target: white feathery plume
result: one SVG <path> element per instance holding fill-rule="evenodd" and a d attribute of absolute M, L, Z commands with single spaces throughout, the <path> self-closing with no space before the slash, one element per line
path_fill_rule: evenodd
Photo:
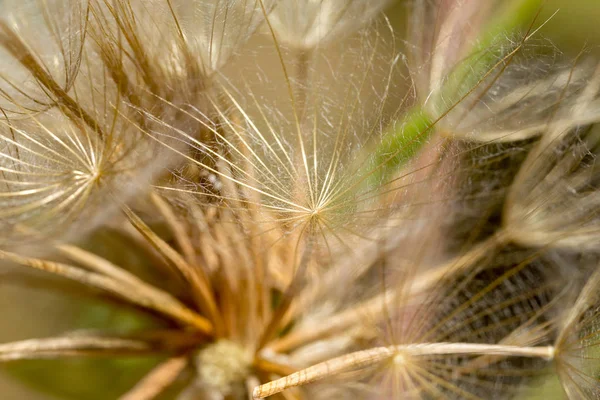
<path fill-rule="evenodd" d="M 271 23 L 277 35 L 277 39 L 284 45 L 299 50 L 311 50 L 339 39 L 348 34 L 354 32 L 377 16 L 386 5 L 391 2 L 388 0 L 282 0 L 269 17 Z"/>
<path fill-rule="evenodd" d="M 23 238 L 59 228 L 64 231 L 86 211 L 85 223 L 90 229 L 104 219 L 103 215 L 92 216 L 95 205 L 117 204 L 105 196 L 121 200 L 144 188 L 144 183 L 159 174 L 170 164 L 170 157 L 162 152 L 138 130 L 130 128 L 132 119 L 146 129 L 153 129 L 151 120 L 146 120 L 130 107 L 142 107 L 174 125 L 188 130 L 197 128 L 198 123 L 184 114 L 160 108 L 158 97 L 178 103 L 192 102 L 199 106 L 210 78 L 249 37 L 273 5 L 273 1 L 108 1 L 100 0 L 67 2 L 32 0 L 22 4 L 13 4 L 0 23 L 0 37 L 6 62 L 6 72 L 0 72 L 0 95 L 3 99 L 0 144 L 1 192 L 3 241 L 19 242 Z"/>
<path fill-rule="evenodd" d="M 563 387 L 569 399 L 592 399 L 600 397 L 600 378 L 598 374 L 600 369 L 600 270 L 597 265 L 580 292 L 576 301 L 569 310 L 565 312 L 566 317 L 562 322 L 561 331 L 556 342 L 556 367 Z"/>
<path fill-rule="evenodd" d="M 8 0 L 3 2 L 0 20 L 0 40 L 2 44 L 0 55 L 2 62 L 0 69 L 0 107 L 10 117 L 26 116 L 33 112 L 43 111 L 51 108 L 64 99 L 64 94 L 71 90 L 81 67 L 83 49 L 88 20 L 89 4 L 87 0 L 48 1 L 32 0 L 18 1 Z"/>
<path fill-rule="evenodd" d="M 516 242 L 526 246 L 563 248 L 577 250 L 585 249 L 596 250 L 600 244 L 600 221 L 598 212 L 600 205 L 597 189 L 597 182 L 600 175 L 596 164 L 600 142 L 600 136 L 596 124 L 600 119 L 597 114 L 600 83 L 600 67 L 596 67 L 595 73 L 584 88 L 579 91 L 575 105 L 566 104 L 564 110 L 554 118 L 565 117 L 565 121 L 549 122 L 549 127 L 526 159 L 510 189 L 505 207 L 504 225 Z"/>

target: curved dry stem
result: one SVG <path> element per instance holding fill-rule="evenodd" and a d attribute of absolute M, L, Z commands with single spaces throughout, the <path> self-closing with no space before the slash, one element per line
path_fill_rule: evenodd
<path fill-rule="evenodd" d="M 119 267 L 102 257 L 73 245 L 61 245 L 56 246 L 58 251 L 73 261 L 93 271 L 112 278 L 124 284 L 128 284 L 137 287 L 150 288 L 155 289 L 134 275 Z"/>
<path fill-rule="evenodd" d="M 303 385 L 330 377 L 346 371 L 360 369 L 398 356 L 398 362 L 405 362 L 404 357 L 443 355 L 498 355 L 552 359 L 554 355 L 554 347 L 550 346 L 536 347 L 529 347 L 472 343 L 423 343 L 421 344 L 413 344 L 374 348 L 347 354 L 315 365 L 274 381 L 255 388 L 253 395 L 254 399 L 259 399 L 271 396 L 289 388 Z"/>
<path fill-rule="evenodd" d="M 298 292 L 305 277 L 305 275 L 313 251 L 312 246 L 313 246 L 312 237 L 310 237 L 310 233 L 308 233 L 309 237 L 303 250 L 299 264 L 295 272 L 291 282 L 284 293 L 281 303 L 279 304 L 265 328 L 258 342 L 257 350 L 259 350 L 266 346 L 269 341 L 280 327 L 285 320 L 286 315 L 291 308 Z"/>
<path fill-rule="evenodd" d="M 28 267 L 58 275 L 111 294 L 132 304 L 156 311 L 175 320 L 194 327 L 204 334 L 212 334 L 213 328 L 209 321 L 191 310 L 169 294 L 152 287 L 151 291 L 145 290 L 140 292 L 139 287 L 118 281 L 111 277 L 83 270 L 70 265 L 40 259 L 25 257 L 13 253 L 0 250 L 0 260 L 7 260 Z"/>
<path fill-rule="evenodd" d="M 142 341 L 118 338 L 113 338 L 98 336 L 65 336 L 61 337 L 38 339 L 34 339 L 2 344 L 0 344 L 0 362 L 14 361 L 18 360 L 52 358 L 70 356 L 109 355 L 144 354 L 152 353 L 152 349 L 149 344 Z"/>
<path fill-rule="evenodd" d="M 124 205 L 123 210 L 129 221 L 153 246 L 170 264 L 177 271 L 181 274 L 190 285 L 199 307 L 206 313 L 214 325 L 216 333 L 221 330 L 222 323 L 208 277 L 205 274 L 203 268 L 195 268 L 191 265 L 175 250 L 155 233 L 128 207 Z"/>
<path fill-rule="evenodd" d="M 153 399 L 161 393 L 175 381 L 179 375 L 184 369 L 188 363 L 187 357 L 173 357 L 161 363 L 151 371 L 129 391 L 119 398 L 119 400 L 149 400 Z"/>
<path fill-rule="evenodd" d="M 193 243 L 186 231 L 185 227 L 177 217 L 171 206 L 161 196 L 154 192 L 150 193 L 150 199 L 164 218 L 173 234 L 186 260 L 189 264 L 193 264 L 197 262 Z"/>

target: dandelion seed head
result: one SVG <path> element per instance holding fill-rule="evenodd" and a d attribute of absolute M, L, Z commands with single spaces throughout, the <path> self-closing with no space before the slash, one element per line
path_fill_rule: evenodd
<path fill-rule="evenodd" d="M 182 130 L 168 132 L 168 122 L 159 120 L 167 132 L 165 139 L 186 143 L 193 152 L 202 155 L 203 159 L 195 159 L 187 153 L 178 153 L 208 173 L 208 181 L 200 186 L 184 178 L 166 191 L 195 193 L 199 200 L 220 202 L 223 207 L 249 207 L 262 215 L 265 222 L 263 231 L 272 233 L 280 231 L 269 227 L 281 222 L 286 236 L 311 237 L 313 244 L 328 251 L 343 247 L 348 248 L 353 237 L 377 235 L 374 222 L 387 211 L 378 206 L 378 190 L 372 183 L 382 161 L 371 158 L 364 152 L 385 134 L 385 124 L 401 112 L 404 106 L 400 90 L 406 79 L 398 62 L 397 52 L 385 37 L 379 35 L 374 39 L 361 38 L 348 53 L 339 58 L 336 69 L 324 55 L 317 55 L 306 64 L 298 65 L 293 58 L 285 67 L 287 72 L 277 87 L 290 89 L 286 103 L 274 101 L 262 92 L 263 80 L 280 81 L 280 76 L 259 75 L 260 88 L 255 87 L 254 75 L 241 80 L 244 90 L 236 89 L 231 82 L 224 82 L 222 89 L 224 96 L 209 99 L 218 116 L 218 123 L 211 123 L 195 109 L 189 115 L 201 122 L 210 133 L 212 141 L 202 141 Z M 376 61 L 389 58 L 393 61 L 384 68 Z M 392 197 L 395 192 L 393 181 L 386 190 Z M 310 75 L 310 85 L 300 77 L 306 73 Z M 352 213 L 358 211 L 361 219 L 352 219 Z"/>
<path fill-rule="evenodd" d="M 201 103 L 210 77 L 248 38 L 272 6 L 271 2 L 193 2 L 114 2 L 96 1 L 50 2 L 32 1 L 12 8 L 2 26 L 3 51 L 10 67 L 3 76 L 0 88 L 5 104 L 1 104 L 4 121 L 2 164 L 4 176 L 4 197 L 10 206 L 5 211 L 7 225 L 41 234 L 51 228 L 61 230 L 76 219 L 86 219 L 89 227 L 96 225 L 89 217 L 96 205 L 104 203 L 105 196 L 123 199 L 138 190 L 162 168 L 168 165 L 170 157 L 153 145 L 154 140 L 141 133 L 161 135 L 153 119 L 160 118 L 179 128 L 191 129 L 198 122 L 162 106 L 158 99 L 167 98 L 171 101 Z M 197 24 L 186 18 L 198 19 L 198 14 L 211 24 Z M 140 118 L 140 109 L 152 110 L 147 119 Z M 25 128 L 19 128 L 19 119 L 30 121 Z M 19 86 L 22 81 L 31 83 L 31 90 Z M 83 210 L 89 214 L 85 218 L 80 214 Z M 188 30 L 201 29 L 201 34 Z"/>
<path fill-rule="evenodd" d="M 119 196 L 133 189 L 134 183 L 124 187 L 124 180 L 142 176 L 147 171 L 143 168 L 145 156 L 137 152 L 145 147 L 143 142 L 136 142 L 133 135 L 112 135 L 108 138 L 101 138 L 94 129 L 73 122 L 57 110 L 33 117 L 28 122 L 3 118 L 0 139 L 3 145 L 0 149 L 0 166 L 3 212 L 3 224 L 7 232 L 1 241 L 17 243 L 28 237 L 42 237 L 51 230 L 69 231 L 69 226 L 85 217 L 90 227 L 95 225 L 90 218 L 91 212 L 110 196 Z"/>
<path fill-rule="evenodd" d="M 551 332 L 549 322 L 551 318 L 552 292 L 558 288 L 539 276 L 554 268 L 546 261 L 526 258 L 532 254 L 522 253 L 515 265 L 497 256 L 490 257 L 490 251 L 500 251 L 511 256 L 510 250 L 481 249 L 448 262 L 453 272 L 434 283 L 419 296 L 415 296 L 416 283 L 425 276 L 436 274 L 435 270 L 447 270 L 438 266 L 426 268 L 424 274 L 402 271 L 397 281 L 391 277 L 387 297 L 380 304 L 388 318 L 380 338 L 374 341 L 379 347 L 373 349 L 381 354 L 383 360 L 363 370 L 362 377 L 377 387 L 376 392 L 384 398 L 404 397 L 417 399 L 441 396 L 454 399 L 482 396 L 493 387 L 497 398 L 512 398 L 533 371 L 541 371 L 549 365 L 549 361 L 474 352 L 433 350 L 437 344 L 470 343 L 485 347 L 494 344 L 513 346 L 533 346 L 551 343 Z M 487 264 L 488 260 L 498 260 L 499 265 Z M 474 270 L 465 264 L 478 265 Z M 453 279 L 450 285 L 445 279 Z M 487 279 L 486 274 L 495 278 Z"/>

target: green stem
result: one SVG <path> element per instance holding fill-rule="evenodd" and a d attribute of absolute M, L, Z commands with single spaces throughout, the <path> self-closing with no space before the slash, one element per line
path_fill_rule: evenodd
<path fill-rule="evenodd" d="M 497 16 L 489 23 L 470 53 L 471 54 L 452 71 L 442 91 L 446 100 L 450 99 L 450 109 L 455 101 L 460 101 L 490 70 L 498 61 L 498 53 L 491 50 L 495 48 L 501 50 L 509 40 L 510 34 L 518 30 L 527 23 L 531 23 L 542 4 L 542 0 L 510 0 L 503 5 Z M 382 141 L 373 152 L 371 166 L 375 166 L 379 170 L 369 180 L 369 187 L 385 181 L 400 167 L 413 158 L 428 140 L 433 131 L 433 127 L 437 121 L 437 116 L 434 116 L 421 105 L 417 105 L 407 112 L 404 118 L 390 126 Z"/>

